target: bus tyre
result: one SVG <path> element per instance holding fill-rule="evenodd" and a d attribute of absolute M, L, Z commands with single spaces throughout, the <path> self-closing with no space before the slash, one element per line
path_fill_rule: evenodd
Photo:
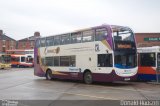
<path fill-rule="evenodd" d="M 93 80 L 92 81 L 92 76 L 91 72 L 88 71 L 84 73 L 84 82 L 87 84 L 92 84 Z"/>
<path fill-rule="evenodd" d="M 51 70 L 47 70 L 46 75 L 46 79 L 48 80 L 52 80 L 52 74 Z"/>

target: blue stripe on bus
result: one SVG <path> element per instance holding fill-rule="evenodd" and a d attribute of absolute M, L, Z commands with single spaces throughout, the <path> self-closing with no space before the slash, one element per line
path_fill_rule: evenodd
<path fill-rule="evenodd" d="M 153 81 L 151 80 L 155 81 L 154 80 L 156 81 L 156 74 L 138 74 L 138 80 L 143 81 Z"/>

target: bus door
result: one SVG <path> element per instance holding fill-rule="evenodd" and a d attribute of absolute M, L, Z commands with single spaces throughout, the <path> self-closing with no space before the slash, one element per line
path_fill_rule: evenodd
<path fill-rule="evenodd" d="M 157 56 L 157 82 L 159 82 L 160 84 L 160 53 L 158 53 Z"/>

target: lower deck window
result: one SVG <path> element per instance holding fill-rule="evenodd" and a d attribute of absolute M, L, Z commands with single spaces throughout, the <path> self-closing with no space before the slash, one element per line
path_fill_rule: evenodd
<path fill-rule="evenodd" d="M 112 58 L 112 54 L 98 54 L 98 67 L 112 67 L 113 65 Z"/>

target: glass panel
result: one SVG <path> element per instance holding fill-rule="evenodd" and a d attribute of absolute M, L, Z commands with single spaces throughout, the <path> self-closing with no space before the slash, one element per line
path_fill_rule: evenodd
<path fill-rule="evenodd" d="M 113 30 L 113 35 L 114 41 L 130 41 L 134 42 L 134 38 L 133 33 L 129 28 L 122 27 L 118 27 L 111 30 Z"/>
<path fill-rule="evenodd" d="M 104 28 L 100 28 L 102 29 L 96 29 L 96 34 L 95 39 L 96 41 L 100 41 L 106 38 L 107 34 L 107 30 Z"/>
<path fill-rule="evenodd" d="M 59 66 L 59 57 L 54 57 L 54 66 Z"/>
<path fill-rule="evenodd" d="M 47 37 L 46 40 L 46 46 L 53 46 L 53 41 L 54 41 L 53 37 Z"/>
<path fill-rule="evenodd" d="M 47 67 L 48 66 L 53 66 L 53 57 L 47 57 L 45 59 Z"/>
<path fill-rule="evenodd" d="M 21 57 L 21 62 L 25 62 L 25 57 Z"/>
<path fill-rule="evenodd" d="M 60 59 L 60 66 L 69 66 L 70 60 L 69 56 L 61 56 Z"/>
<path fill-rule="evenodd" d="M 98 67 L 112 67 L 113 65 L 112 58 L 112 54 L 98 54 Z"/>
<path fill-rule="evenodd" d="M 60 45 L 60 36 L 54 36 L 54 45 Z"/>
<path fill-rule="evenodd" d="M 69 44 L 70 42 L 70 35 L 68 34 L 66 35 L 62 35 L 61 38 L 61 44 Z"/>
<path fill-rule="evenodd" d="M 135 53 L 131 53 L 119 52 L 115 52 L 115 67 L 119 68 L 123 68 L 121 69 L 126 68 L 134 68 L 137 64 L 137 57 Z"/>
<path fill-rule="evenodd" d="M 75 67 L 76 65 L 76 63 L 75 56 L 70 56 L 70 66 Z"/>
<path fill-rule="evenodd" d="M 83 42 L 89 42 L 94 40 L 94 31 L 92 30 L 87 30 L 89 31 L 84 31 L 83 34 Z"/>
<path fill-rule="evenodd" d="M 45 42 L 46 44 L 45 40 L 46 42 L 45 38 L 42 38 L 41 41 L 41 47 L 45 47 Z"/>
<path fill-rule="evenodd" d="M 82 36 L 81 32 L 79 32 L 71 34 L 71 43 L 81 43 L 82 37 Z"/>
<path fill-rule="evenodd" d="M 155 57 L 155 53 L 141 53 L 140 56 L 140 65 L 143 66 L 151 66 L 155 67 L 155 62 L 156 64 Z"/>
<path fill-rule="evenodd" d="M 159 70 L 160 72 L 160 53 L 158 53 L 157 58 L 157 66 L 159 67 L 157 67 Z"/>

